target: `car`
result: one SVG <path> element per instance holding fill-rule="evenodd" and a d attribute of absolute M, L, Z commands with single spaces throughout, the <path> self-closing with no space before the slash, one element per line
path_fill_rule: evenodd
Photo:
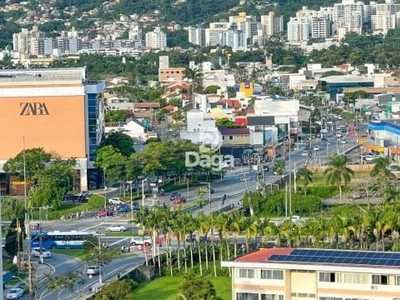
<path fill-rule="evenodd" d="M 170 201 L 173 201 L 177 198 L 181 197 L 181 194 L 178 192 L 173 192 L 170 197 Z"/>
<path fill-rule="evenodd" d="M 346 144 L 348 142 L 344 139 L 342 139 L 341 142 L 342 144 Z"/>
<path fill-rule="evenodd" d="M 36 257 L 40 257 L 42 252 L 43 259 L 44 258 L 50 258 L 52 256 L 50 251 L 44 248 L 41 249 L 40 247 L 34 247 L 36 248 L 32 248 L 32 256 Z"/>
<path fill-rule="evenodd" d="M 108 198 L 108 203 L 114 205 L 116 205 L 125 204 L 125 201 L 124 201 L 119 198 L 110 198 L 109 200 Z"/>
<path fill-rule="evenodd" d="M 63 200 L 66 201 L 74 201 L 76 200 L 76 196 L 73 194 L 67 193 L 63 196 Z"/>
<path fill-rule="evenodd" d="M 321 140 L 322 141 L 326 142 L 328 140 L 324 137 L 322 137 Z"/>
<path fill-rule="evenodd" d="M 88 274 L 86 275 L 98 275 L 100 272 L 100 267 L 97 265 L 91 265 L 93 266 L 89 266 L 86 273 Z"/>
<path fill-rule="evenodd" d="M 7 293 L 6 298 L 7 299 L 20 299 L 24 294 L 24 290 L 20 288 L 13 288 Z"/>
<path fill-rule="evenodd" d="M 314 146 L 313 150 L 316 151 L 320 151 L 320 147 L 318 146 Z"/>
<path fill-rule="evenodd" d="M 308 155 L 308 151 L 303 151 L 301 154 L 302 157 L 307 157 Z"/>
<path fill-rule="evenodd" d="M 110 232 L 122 232 L 126 231 L 126 227 L 120 224 L 114 224 L 109 227 L 105 229 L 107 230 L 105 231 Z"/>
<path fill-rule="evenodd" d="M 135 236 L 131 238 L 131 245 L 135 245 L 133 246 L 139 245 L 143 245 L 148 246 L 152 244 L 152 239 L 148 236 Z"/>
<path fill-rule="evenodd" d="M 173 203 L 175 204 L 179 204 L 186 203 L 186 198 L 185 198 L 181 196 L 182 197 L 178 197 L 174 199 Z"/>

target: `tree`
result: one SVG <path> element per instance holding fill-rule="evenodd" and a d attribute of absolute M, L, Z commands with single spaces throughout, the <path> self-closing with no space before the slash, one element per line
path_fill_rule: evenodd
<path fill-rule="evenodd" d="M 127 118 L 127 112 L 124 110 L 107 110 L 106 114 L 105 115 L 105 122 L 115 123 L 116 122 L 126 122 Z"/>
<path fill-rule="evenodd" d="M 297 179 L 296 180 L 300 183 L 301 183 L 304 189 L 304 194 L 306 195 L 307 190 L 307 186 L 313 181 L 313 174 L 307 167 L 303 167 L 303 168 L 298 169 L 296 175 Z"/>
<path fill-rule="evenodd" d="M 24 151 L 22 151 L 13 158 L 9 159 L 3 166 L 4 171 L 10 173 L 14 174 L 18 174 L 21 180 L 25 179 L 24 178 L 24 159 L 25 161 L 26 178 L 29 182 L 37 172 L 45 168 L 47 163 L 49 163 L 51 159 L 51 154 L 45 152 L 43 148 L 33 148 L 31 149 L 27 149 Z"/>
<path fill-rule="evenodd" d="M 204 91 L 205 94 L 215 94 L 219 91 L 217 90 L 221 88 L 220 87 L 216 85 L 211 85 L 207 87 L 206 87 Z"/>
<path fill-rule="evenodd" d="M 137 286 L 136 282 L 130 279 L 127 279 L 123 280 L 119 280 L 112 282 L 106 286 L 97 294 L 96 295 L 94 299 L 97 300 L 130 300 L 134 299 L 132 292 Z"/>
<path fill-rule="evenodd" d="M 77 271 L 73 271 L 63 275 L 47 275 L 47 281 L 45 284 L 46 288 L 46 292 L 49 289 L 59 291 L 58 294 L 58 299 L 61 300 L 61 295 L 64 290 L 66 290 L 70 293 L 73 293 L 77 285 L 79 286 L 85 284 L 86 282 L 82 277 L 82 273 Z"/>
<path fill-rule="evenodd" d="M 119 150 L 120 153 L 124 156 L 128 156 L 135 152 L 133 147 L 134 143 L 131 137 L 128 135 L 120 131 L 112 131 L 106 135 L 105 139 L 102 140 L 99 150 L 107 146 L 111 146 Z"/>
<path fill-rule="evenodd" d="M 179 291 L 183 294 L 186 299 L 212 299 L 216 296 L 216 292 L 210 280 L 205 277 L 189 272 L 184 275 L 182 283 L 179 286 Z"/>
<path fill-rule="evenodd" d="M 347 167 L 349 160 L 346 156 L 342 155 L 336 155 L 329 160 L 329 164 L 328 168 L 324 171 L 324 175 L 326 178 L 327 183 L 337 186 L 339 192 L 339 196 L 342 200 L 342 185 L 346 186 L 351 182 L 351 178 L 354 174 L 353 170 Z"/>
<path fill-rule="evenodd" d="M 23 241 L 26 237 L 25 222 L 25 215 L 26 211 L 22 203 L 17 201 L 16 199 L 11 200 L 9 205 L 7 205 L 5 214 L 11 219 L 11 223 L 5 238 L 5 249 L 8 254 L 12 257 L 17 256 L 18 267 L 19 266 L 18 270 L 20 270 L 20 261 L 19 255 L 23 249 Z"/>
<path fill-rule="evenodd" d="M 36 172 L 32 179 L 35 183 L 35 188 L 29 191 L 29 195 L 31 199 L 30 203 L 31 207 L 53 206 L 55 208 L 59 208 L 64 194 L 71 189 L 71 181 L 74 175 L 74 170 L 73 168 L 76 164 L 76 160 L 72 159 L 64 160 L 58 159 L 54 161 L 47 167 Z"/>
<path fill-rule="evenodd" d="M 228 118 L 220 118 L 216 120 L 216 127 L 219 128 L 236 128 L 241 127 L 238 124 Z"/>
<path fill-rule="evenodd" d="M 285 172 L 286 165 L 285 160 L 281 159 L 275 161 L 273 166 L 272 169 L 275 173 L 281 176 L 281 180 L 282 180 L 284 172 Z"/>
<path fill-rule="evenodd" d="M 198 69 L 197 68 L 193 69 L 189 68 L 186 68 L 185 71 L 185 76 L 191 83 L 191 91 L 192 101 L 194 105 L 194 92 L 199 90 L 201 88 L 202 82 L 203 73 Z"/>
<path fill-rule="evenodd" d="M 121 255 L 120 249 L 116 248 L 108 248 L 106 244 L 100 244 L 101 240 L 100 240 L 99 236 L 89 236 L 87 240 L 85 241 L 84 245 L 85 257 L 85 261 L 90 264 L 97 264 L 101 266 L 108 264 L 113 260 L 117 258 Z"/>

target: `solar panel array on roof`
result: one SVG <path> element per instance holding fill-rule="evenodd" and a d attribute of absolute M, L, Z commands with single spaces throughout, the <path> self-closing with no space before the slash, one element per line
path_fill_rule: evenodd
<path fill-rule="evenodd" d="M 295 249 L 288 255 L 273 255 L 267 260 L 272 261 L 281 262 L 304 263 L 336 264 L 357 265 L 382 266 L 396 266 L 400 267 L 400 253 L 386 252 L 363 252 L 351 251 L 329 250 L 317 250 Z"/>

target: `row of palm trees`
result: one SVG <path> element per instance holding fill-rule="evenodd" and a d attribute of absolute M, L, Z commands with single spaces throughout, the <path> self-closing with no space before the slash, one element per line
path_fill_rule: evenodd
<path fill-rule="evenodd" d="M 400 205 L 384 204 L 368 210 L 357 206 L 352 206 L 345 213 L 329 215 L 323 213 L 319 216 L 297 223 L 292 222 L 290 218 L 279 223 L 273 222 L 265 216 L 248 216 L 239 210 L 230 214 L 226 213 L 206 215 L 202 213 L 196 216 L 189 213 L 174 211 L 159 207 L 143 210 L 135 215 L 134 222 L 139 222 L 141 229 L 139 234 L 148 234 L 152 236 L 154 246 L 151 251 L 154 258 L 164 254 L 166 258 L 166 266 L 161 266 L 161 259 L 157 260 L 159 272 L 164 267 L 168 267 L 172 277 L 175 269 L 187 271 L 194 268 L 195 261 L 199 262 L 199 273 L 203 275 L 202 262 L 206 264 L 207 270 L 211 261 L 213 273 L 217 276 L 218 261 L 228 260 L 250 251 L 258 247 L 272 246 L 355 249 L 368 250 L 387 250 L 389 239 L 397 247 L 399 240 L 400 216 Z M 157 242 L 160 237 L 165 237 L 165 246 L 163 247 Z M 188 242 L 187 237 L 195 236 L 196 243 Z M 177 246 L 172 246 L 172 240 L 176 240 Z M 209 239 L 202 239 L 205 235 Z"/>

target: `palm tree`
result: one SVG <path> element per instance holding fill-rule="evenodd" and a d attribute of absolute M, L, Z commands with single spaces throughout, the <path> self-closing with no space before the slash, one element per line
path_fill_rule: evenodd
<path fill-rule="evenodd" d="M 199 69 L 195 68 L 196 69 L 186 68 L 184 74 L 188 81 L 191 81 L 191 95 L 193 106 L 195 109 L 194 93 L 202 84 L 202 82 L 201 82 L 203 74 L 202 73 Z"/>
<path fill-rule="evenodd" d="M 227 250 L 226 255 L 226 260 L 230 259 L 230 255 L 229 244 L 226 240 L 227 234 L 228 234 L 229 222 L 229 216 L 226 212 L 216 216 L 214 220 L 214 226 L 218 231 L 220 247 L 220 260 L 222 263 L 223 259 L 223 245 L 226 245 Z"/>
<path fill-rule="evenodd" d="M 347 167 L 349 160 L 346 156 L 342 155 L 336 155 L 329 160 L 329 167 L 324 171 L 324 175 L 326 178 L 327 183 L 338 186 L 339 194 L 340 199 L 342 199 L 342 185 L 346 186 L 351 182 L 351 178 L 354 174 L 353 170 Z"/>
<path fill-rule="evenodd" d="M 385 194 L 386 202 L 391 202 L 392 200 L 396 200 L 396 191 L 394 194 L 391 186 L 390 188 L 390 181 L 396 177 L 391 172 L 389 168 L 391 163 L 389 155 L 385 157 L 380 157 L 374 160 L 374 166 L 370 173 L 370 177 L 371 176 L 378 179 L 378 182 L 380 182 L 379 187 L 380 185 L 380 190 Z"/>
<path fill-rule="evenodd" d="M 210 227 L 210 237 L 212 252 L 213 260 L 213 264 L 214 276 L 217 277 L 216 264 L 215 248 L 214 241 L 215 236 L 214 235 L 214 229 L 217 223 L 217 216 L 213 214 L 210 214 L 207 219 L 209 227 Z"/>
<path fill-rule="evenodd" d="M 229 231 L 232 232 L 234 245 L 234 257 L 237 257 L 237 252 L 238 236 L 240 233 L 242 228 L 241 227 L 240 219 L 243 217 L 239 211 L 234 211 L 230 216 L 229 227 Z"/>
<path fill-rule="evenodd" d="M 282 180 L 284 172 L 285 172 L 286 165 L 285 160 L 281 159 L 282 160 L 276 160 L 272 168 L 275 174 L 276 173 L 281 176 L 281 180 Z"/>
<path fill-rule="evenodd" d="M 307 167 L 303 167 L 303 168 L 298 169 L 296 174 L 297 180 L 303 187 L 304 189 L 304 193 L 306 196 L 307 191 L 307 187 L 313 180 L 313 172 L 310 171 Z"/>

